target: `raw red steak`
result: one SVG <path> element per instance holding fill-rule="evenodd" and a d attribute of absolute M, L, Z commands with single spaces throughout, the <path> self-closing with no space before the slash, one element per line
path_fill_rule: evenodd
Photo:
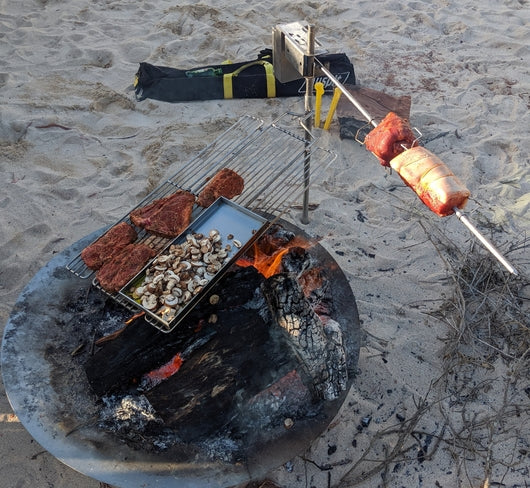
<path fill-rule="evenodd" d="M 229 199 L 241 194 L 244 188 L 244 180 L 238 173 L 228 168 L 223 168 L 209 181 L 199 195 L 197 201 L 198 205 L 206 208 L 212 204 L 218 197 L 222 196 Z"/>
<path fill-rule="evenodd" d="M 110 229 L 94 242 L 81 251 L 81 257 L 88 268 L 95 270 L 99 269 L 107 260 L 111 259 L 114 254 L 120 251 L 126 246 L 134 242 L 137 238 L 137 233 L 134 228 L 125 222 L 121 222 Z"/>
<path fill-rule="evenodd" d="M 137 226 L 143 228 L 149 232 L 156 235 L 169 238 L 178 236 L 190 224 L 192 212 L 195 200 L 195 195 L 186 191 L 180 190 L 169 196 L 154 201 L 146 206 L 133 210 L 130 214 L 131 221 Z"/>
<path fill-rule="evenodd" d="M 390 161 L 395 157 L 413 144 L 416 139 L 407 119 L 402 118 L 393 112 L 389 112 L 381 122 L 372 130 L 367 135 L 364 142 L 366 149 L 372 152 L 379 158 L 380 162 L 383 166 L 390 166 Z"/>
<path fill-rule="evenodd" d="M 111 260 L 106 261 L 104 265 L 97 271 L 96 277 L 101 287 L 110 293 L 114 293 L 119 291 L 124 286 L 137 274 L 138 274 L 147 263 L 149 259 L 155 256 L 156 252 L 148 246 L 142 243 L 136 244 L 129 244 L 118 253 L 115 254 Z"/>

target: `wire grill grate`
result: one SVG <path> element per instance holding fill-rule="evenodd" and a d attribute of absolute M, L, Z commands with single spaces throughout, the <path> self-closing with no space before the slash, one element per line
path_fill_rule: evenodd
<path fill-rule="evenodd" d="M 256 213 L 266 215 L 270 223 L 278 219 L 284 213 L 301 197 L 308 187 L 337 157 L 335 153 L 315 145 L 315 139 L 305 130 L 300 122 L 300 116 L 292 114 L 285 114 L 273 123 L 265 125 L 263 120 L 250 116 L 244 116 L 201 151 L 179 171 L 144 198 L 135 208 L 140 208 L 156 200 L 167 196 L 179 189 L 186 190 L 198 195 L 212 177 L 222 168 L 229 168 L 241 175 L 246 185 L 242 194 L 232 199 L 235 203 Z M 164 238 L 153 236 L 137 228 L 138 236 L 137 242 L 146 243 L 158 252 L 162 251 L 173 239 Z M 94 272 L 86 266 L 79 254 L 66 267 L 80 278 L 89 278 Z M 109 294 L 93 279 L 93 285 L 133 312 L 135 308 L 120 297 L 119 293 Z M 192 215 L 193 222 L 205 209 L 196 206 Z M 130 224 L 128 213 L 115 224 L 124 221 Z"/>

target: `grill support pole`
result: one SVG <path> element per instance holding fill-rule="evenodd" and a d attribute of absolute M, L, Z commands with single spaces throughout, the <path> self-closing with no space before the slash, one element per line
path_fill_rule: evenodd
<path fill-rule="evenodd" d="M 314 81 L 314 65 L 315 31 L 313 25 L 308 25 L 307 36 L 307 58 L 309 62 L 309 71 L 310 75 L 305 77 L 306 82 L 305 101 L 305 134 L 306 148 L 304 156 L 304 187 L 303 204 L 301 221 L 304 225 L 309 223 L 309 196 L 310 174 L 310 152 L 309 147 L 311 143 L 312 119 L 312 101 Z"/>

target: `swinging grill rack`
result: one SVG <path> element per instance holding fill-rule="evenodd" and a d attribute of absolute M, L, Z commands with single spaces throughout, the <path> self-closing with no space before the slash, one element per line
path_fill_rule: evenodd
<path fill-rule="evenodd" d="M 197 196 L 216 173 L 223 168 L 228 168 L 238 173 L 244 180 L 245 186 L 242 194 L 233 198 L 233 202 L 259 215 L 266 216 L 268 226 L 278 220 L 307 190 L 311 182 L 316 180 L 333 162 L 337 156 L 335 152 L 318 147 L 315 139 L 302 124 L 299 115 L 287 113 L 268 125 L 256 117 L 245 115 L 201 151 L 175 174 L 150 193 L 131 211 L 145 206 L 156 200 L 170 195 L 179 189 L 189 191 Z M 129 220 L 129 212 L 115 223 L 126 222 L 134 227 L 138 233 L 137 243 L 147 244 L 159 254 L 176 238 L 158 237 L 134 226 Z M 87 267 L 79 254 L 66 267 L 79 278 L 87 279 L 94 275 L 94 271 Z M 141 310 L 118 293 L 108 293 L 100 285 L 94 276 L 92 285 L 135 314 Z M 195 205 L 191 220 L 193 224 L 207 209 Z M 169 332 L 168 328 L 153 318 L 146 316 L 147 321 L 164 332 Z"/>
<path fill-rule="evenodd" d="M 232 200 L 254 212 L 269 214 L 278 218 L 302 195 L 306 188 L 307 176 L 312 181 L 336 159 L 336 154 L 315 145 L 316 140 L 312 137 L 308 139 L 303 135 L 296 134 L 293 129 L 279 123 L 290 115 L 285 113 L 281 118 L 269 125 L 264 125 L 262 121 L 246 115 L 222 136 L 207 147 L 186 166 L 169 180 L 173 184 L 187 189 L 198 194 L 206 184 L 209 178 L 222 168 L 226 167 L 232 169 L 242 176 L 245 182 L 244 192 Z M 248 136 L 241 138 L 234 148 L 232 131 L 249 130 Z"/>

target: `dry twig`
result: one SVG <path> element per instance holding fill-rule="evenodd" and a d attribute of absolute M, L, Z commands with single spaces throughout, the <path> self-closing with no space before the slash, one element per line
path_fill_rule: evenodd
<path fill-rule="evenodd" d="M 530 342 L 529 303 L 523 292 L 530 284 L 527 277 L 513 278 L 502 273 L 495 262 L 474 246 L 466 255 L 443 236 L 436 238 L 435 233 L 426 231 L 442 259 L 446 264 L 453 283 L 453 293 L 431 315 L 449 326 L 441 348 L 442 374 L 433 384 L 435 400 L 428 402 L 426 397 L 421 399 L 413 416 L 399 425 L 376 432 L 364 452 L 338 484 L 339 488 L 351 488 L 380 472 L 384 486 L 389 485 L 389 466 L 394 463 L 414 461 L 409 452 L 418 444 L 416 436 L 425 432 L 417 428 L 418 422 L 432 411 L 433 406 L 437 405 L 444 421 L 440 434 L 436 436 L 436 444 L 421 460 L 428 461 L 433 457 L 442 442 L 458 466 L 458 479 L 468 478 L 469 487 L 502 485 L 509 472 L 522 480 L 530 476 L 526 459 L 530 446 Z M 523 242 L 514 244 L 508 252 L 526 250 L 529 242 L 526 237 Z M 385 453 L 383 459 L 373 455 L 380 445 Z M 508 372 L 504 377 L 495 372 L 499 367 Z M 483 475 L 478 485 L 477 473 L 481 470 Z M 506 451 L 512 453 L 507 459 Z"/>

